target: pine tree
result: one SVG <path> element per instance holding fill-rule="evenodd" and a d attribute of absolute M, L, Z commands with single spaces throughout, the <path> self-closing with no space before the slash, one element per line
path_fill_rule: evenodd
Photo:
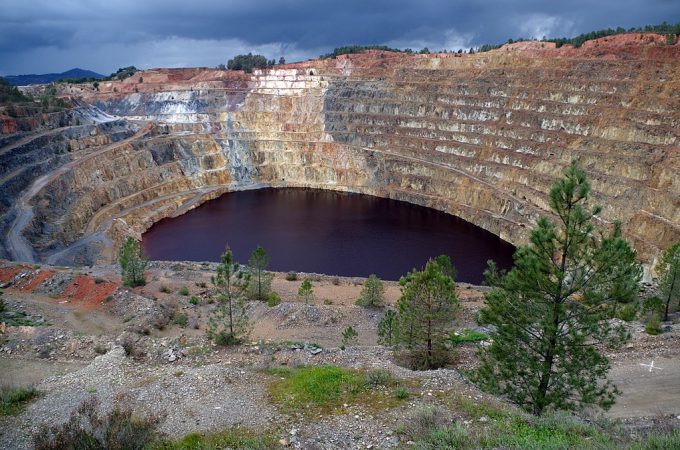
<path fill-rule="evenodd" d="M 298 297 L 303 300 L 305 304 L 310 304 L 313 300 L 313 289 L 312 284 L 309 279 L 305 279 L 301 284 L 298 291 Z"/>
<path fill-rule="evenodd" d="M 384 284 L 375 274 L 371 274 L 366 281 L 360 295 L 356 302 L 357 305 L 367 307 L 381 308 L 385 305 L 384 290 Z"/>
<path fill-rule="evenodd" d="M 119 263 L 121 270 L 122 280 L 123 286 L 134 287 L 146 285 L 146 280 L 144 272 L 148 262 L 144 256 L 139 242 L 132 237 L 128 237 L 121 248 L 119 255 Z"/>
<path fill-rule="evenodd" d="M 217 307 L 209 319 L 208 326 L 208 337 L 220 345 L 231 345 L 239 343 L 246 339 L 249 334 L 251 325 L 247 314 L 245 300 L 248 283 L 250 277 L 234 259 L 232 251 L 228 249 L 221 257 L 221 263 L 218 267 L 216 275 L 212 277 L 212 282 L 217 289 L 217 297 L 218 303 Z"/>
<path fill-rule="evenodd" d="M 486 296 L 486 305 L 480 312 L 480 323 L 493 325 L 492 345 L 480 351 L 481 364 L 474 378 L 486 389 L 503 394 L 534 414 L 540 415 L 547 408 L 574 410 L 586 405 L 595 404 L 605 408 L 613 404 L 617 389 L 606 377 L 610 365 L 598 346 L 615 348 L 628 338 L 624 327 L 611 321 L 617 302 L 636 296 L 641 273 L 640 268 L 635 262 L 635 253 L 621 236 L 621 227 L 617 223 L 608 234 L 596 229 L 592 221 L 601 208 L 586 209 L 590 187 L 584 172 L 573 162 L 563 177 L 552 186 L 548 202 L 558 220 L 554 223 L 542 217 L 530 236 L 530 243 L 516 250 L 513 270 L 503 276 L 490 261 L 486 282 L 493 288 Z"/>
<path fill-rule="evenodd" d="M 397 342 L 404 345 L 406 349 L 404 357 L 408 359 L 412 367 L 430 369 L 440 367 L 448 361 L 448 352 L 446 348 L 448 333 L 456 314 L 458 306 L 458 300 L 455 290 L 455 282 L 449 275 L 452 269 L 449 257 L 444 256 L 428 261 L 423 271 L 413 271 L 400 279 L 402 294 L 398 302 L 398 317 L 399 331 L 396 335 Z"/>
<path fill-rule="evenodd" d="M 671 304 L 675 301 L 680 308 L 680 241 L 670 247 L 665 251 L 656 267 L 657 272 L 659 275 L 659 292 L 665 304 L 664 313 L 664 321 L 668 321 Z"/>
<path fill-rule="evenodd" d="M 397 315 L 394 310 L 388 309 L 378 325 L 378 344 L 388 346 L 394 345 L 397 340 L 398 324 L 397 319 L 398 321 Z"/>
<path fill-rule="evenodd" d="M 252 272 L 250 287 L 250 293 L 255 299 L 263 301 L 267 299 L 268 294 L 271 289 L 272 274 L 267 273 L 265 271 L 269 264 L 270 259 L 263 247 L 257 246 L 255 250 L 251 253 L 249 260 L 249 266 Z"/>
<path fill-rule="evenodd" d="M 342 348 L 352 345 L 355 345 L 358 341 L 358 332 L 351 326 L 349 326 L 343 330 L 342 335 Z"/>

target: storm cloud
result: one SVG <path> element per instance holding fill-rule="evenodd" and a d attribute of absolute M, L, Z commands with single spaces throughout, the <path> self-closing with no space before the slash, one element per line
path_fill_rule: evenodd
<path fill-rule="evenodd" d="M 311 58 L 339 46 L 351 44 L 381 44 L 404 48 L 442 50 L 456 50 L 519 37 L 531 38 L 572 36 L 584 32 L 610 27 L 628 27 L 680 21 L 680 0 L 581 0 L 554 2 L 542 0 L 420 0 L 416 1 L 398 0 L 182 0 L 0 0 L 0 74 L 59 72 L 74 67 L 81 67 L 107 74 L 122 66 L 134 65 L 140 68 L 189 66 L 216 66 L 236 54 L 251 51 L 275 58 L 283 56 L 289 61 Z"/>

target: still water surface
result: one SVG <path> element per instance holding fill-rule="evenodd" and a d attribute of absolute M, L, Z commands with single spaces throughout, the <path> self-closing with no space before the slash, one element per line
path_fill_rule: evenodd
<path fill-rule="evenodd" d="M 487 259 L 494 259 L 501 268 L 509 268 L 512 263 L 513 246 L 494 235 L 461 219 L 439 211 L 398 201 L 357 194 L 297 188 L 263 189 L 228 193 L 178 217 L 160 221 L 143 235 L 143 246 L 150 259 L 158 260 L 217 261 L 228 243 L 238 261 L 246 263 L 250 253 L 257 245 L 262 245 L 271 257 L 270 270 L 312 272 L 346 276 L 367 276 L 373 272 L 385 280 L 396 280 L 413 268 L 421 268 L 428 258 L 443 254 L 449 254 L 459 274 L 456 280 L 480 284 Z"/>

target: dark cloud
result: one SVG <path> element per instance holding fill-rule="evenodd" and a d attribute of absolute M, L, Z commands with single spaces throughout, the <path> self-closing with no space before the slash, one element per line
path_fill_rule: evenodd
<path fill-rule="evenodd" d="M 79 66 L 108 73 L 119 67 L 132 64 L 142 67 L 177 65 L 216 65 L 236 53 L 250 50 L 264 53 L 272 59 L 283 54 L 289 60 L 312 57 L 338 46 L 349 44 L 382 44 L 416 48 L 427 46 L 432 49 L 454 49 L 504 41 L 510 38 L 572 35 L 601 28 L 621 26 L 627 27 L 680 21 L 680 0 L 583 0 L 548 2 L 544 0 L 419 0 L 415 1 L 399 0 L 181 0 L 0 0 L 0 74 L 57 71 Z"/>

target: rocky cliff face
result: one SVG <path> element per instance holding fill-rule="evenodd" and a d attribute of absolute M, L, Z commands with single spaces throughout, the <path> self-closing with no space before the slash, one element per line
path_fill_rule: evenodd
<path fill-rule="evenodd" d="M 680 237 L 680 45 L 667 46 L 662 36 L 633 34 L 592 41 L 578 49 L 543 43 L 517 43 L 492 52 L 473 55 L 411 55 L 376 52 L 282 66 L 252 74 L 206 69 L 175 69 L 146 71 L 121 82 L 101 83 L 98 92 L 87 86 L 69 86 L 65 93 L 124 121 L 129 132 L 123 136 L 100 129 L 111 141 L 91 143 L 76 140 L 83 149 L 79 158 L 51 158 L 52 164 L 33 175 L 47 174 L 38 185 L 4 180 L 21 199 L 5 216 L 10 230 L 4 245 L 9 256 L 17 257 L 18 239 L 31 249 L 31 257 L 56 263 L 83 262 L 112 257 L 111 249 L 124 235 L 138 235 L 160 218 L 178 214 L 224 192 L 261 186 L 300 186 L 353 191 L 405 200 L 439 209 L 464 218 L 516 244 L 524 243 L 535 220 L 548 209 L 546 191 L 574 158 L 589 172 L 596 201 L 605 207 L 600 219 L 607 224 L 618 218 L 643 261 L 651 263 L 661 250 Z M 22 169 L 26 163 L 16 158 L 4 165 L 6 173 Z M 62 130 L 55 143 L 74 131 Z M 15 155 L 12 146 L 0 152 Z M 41 159 L 36 153 L 31 164 Z"/>

